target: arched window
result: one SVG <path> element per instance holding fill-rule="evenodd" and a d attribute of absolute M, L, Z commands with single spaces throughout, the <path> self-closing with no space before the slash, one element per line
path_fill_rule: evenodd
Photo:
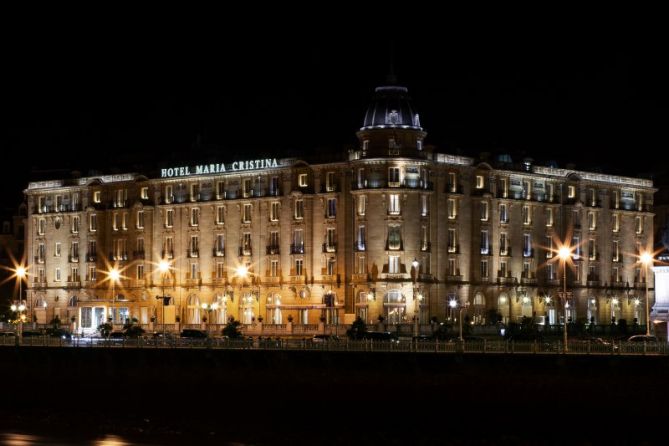
<path fill-rule="evenodd" d="M 200 317 L 200 305 L 199 298 L 193 294 L 188 297 L 187 302 L 187 323 L 192 324 L 198 324 L 201 322 Z"/>
<path fill-rule="evenodd" d="M 221 294 L 217 294 L 215 300 L 216 308 L 213 313 L 213 318 L 212 322 L 219 324 L 227 324 L 227 300 L 228 300 L 225 296 Z"/>
<path fill-rule="evenodd" d="M 68 301 L 68 307 L 77 307 L 78 303 L 78 299 L 77 296 L 72 296 Z"/>
<path fill-rule="evenodd" d="M 485 323 L 485 298 L 482 292 L 477 292 L 474 297 L 473 301 L 472 314 L 472 321 L 476 324 L 481 324 Z"/>

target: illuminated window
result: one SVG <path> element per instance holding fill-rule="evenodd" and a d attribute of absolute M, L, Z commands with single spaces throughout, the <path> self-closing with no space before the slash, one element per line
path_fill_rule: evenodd
<path fill-rule="evenodd" d="M 507 233 L 503 232 L 501 233 L 500 234 L 500 255 L 508 255 L 508 238 Z"/>
<path fill-rule="evenodd" d="M 590 188 L 589 191 L 589 197 L 590 205 L 594 207 L 595 206 L 597 206 L 597 202 L 596 191 L 594 188 Z"/>
<path fill-rule="evenodd" d="M 223 181 L 217 181 L 216 184 L 216 198 L 219 200 L 226 198 L 225 186 L 225 182 Z"/>
<path fill-rule="evenodd" d="M 328 198 L 327 201 L 326 218 L 335 218 L 336 216 L 336 198 Z"/>
<path fill-rule="evenodd" d="M 271 260 L 270 263 L 270 277 L 278 277 L 279 267 L 279 261 L 277 260 Z"/>
<path fill-rule="evenodd" d="M 190 185 L 190 201 L 193 202 L 199 200 L 200 196 L 200 188 L 199 184 L 195 183 Z"/>
<path fill-rule="evenodd" d="M 250 178 L 246 178 L 242 180 L 242 196 L 245 198 L 252 196 L 251 180 Z"/>
<path fill-rule="evenodd" d="M 218 234 L 216 235 L 214 251 L 215 249 L 215 256 L 220 257 L 225 255 L 225 235 L 223 234 Z"/>
<path fill-rule="evenodd" d="M 618 262 L 620 261 L 619 242 L 618 240 L 614 240 L 612 243 L 612 261 L 614 262 Z"/>
<path fill-rule="evenodd" d="M 301 187 L 307 187 L 308 185 L 308 174 L 304 173 L 302 173 L 298 175 L 298 186 Z"/>
<path fill-rule="evenodd" d="M 398 167 L 390 167 L 388 170 L 388 186 L 391 187 L 399 187 L 400 185 L 400 168 Z"/>
<path fill-rule="evenodd" d="M 140 192 L 140 197 L 141 199 L 145 200 L 149 198 L 148 193 L 148 187 L 144 186 L 146 187 L 141 187 Z"/>
<path fill-rule="evenodd" d="M 421 216 L 425 217 L 428 216 L 429 212 L 429 203 L 428 196 L 426 195 L 421 195 Z"/>
<path fill-rule="evenodd" d="M 455 172 L 449 172 L 448 175 L 448 190 L 452 193 L 456 193 L 457 191 L 457 176 Z"/>
<path fill-rule="evenodd" d="M 580 259 L 581 255 L 581 251 L 580 236 L 573 236 L 572 239 L 572 247 L 573 253 L 572 255 L 574 259 Z"/>
<path fill-rule="evenodd" d="M 295 262 L 295 275 L 298 276 L 302 276 L 303 274 L 303 259 L 296 259 Z"/>
<path fill-rule="evenodd" d="M 397 194 L 390 194 L 389 196 L 388 209 L 388 213 L 391 215 L 399 215 L 401 211 L 400 208 L 400 202 L 399 195 Z"/>
<path fill-rule="evenodd" d="M 619 209 L 620 203 L 620 191 L 616 190 L 614 190 L 612 195 L 613 199 L 613 208 L 615 209 Z"/>
<path fill-rule="evenodd" d="M 78 216 L 73 216 L 72 219 L 72 233 L 77 233 L 79 232 L 80 222 L 80 217 Z"/>
<path fill-rule="evenodd" d="M 359 217 L 360 216 L 364 216 L 366 212 L 366 195 L 362 195 L 358 197 L 358 206 L 357 208 Z"/>
<path fill-rule="evenodd" d="M 357 274 L 366 274 L 366 263 L 365 256 L 359 256 L 358 259 L 358 265 Z"/>
<path fill-rule="evenodd" d="M 530 233 L 524 233 L 523 236 L 523 253 L 524 257 L 531 257 L 533 253 L 532 252 L 532 238 Z"/>
<path fill-rule="evenodd" d="M 480 244 L 480 253 L 483 255 L 488 255 L 489 253 L 490 248 L 489 243 L 489 231 L 487 230 L 481 230 L 480 235 L 481 239 Z"/>
<path fill-rule="evenodd" d="M 216 225 L 220 225 L 224 224 L 225 219 L 224 214 L 225 214 L 225 210 L 224 206 L 217 206 L 216 211 Z"/>
<path fill-rule="evenodd" d="M 401 227 L 398 225 L 392 225 L 388 227 L 388 249 L 393 250 L 397 250 L 401 249 L 402 245 L 401 232 Z"/>
<path fill-rule="evenodd" d="M 89 217 L 89 229 L 92 233 L 93 232 L 97 231 L 97 215 L 95 214 L 91 214 Z"/>
<path fill-rule="evenodd" d="M 123 230 L 127 230 L 127 212 L 123 212 L 121 215 L 121 229 Z"/>
<path fill-rule="evenodd" d="M 165 226 L 169 228 L 173 227 L 174 221 L 174 211 L 173 209 L 169 209 L 166 211 L 166 215 Z"/>
<path fill-rule="evenodd" d="M 524 225 L 529 225 L 532 223 L 531 218 L 531 210 L 530 206 L 526 205 L 525 204 L 522 208 L 522 212 L 523 222 Z"/>
<path fill-rule="evenodd" d="M 196 235 L 192 235 L 191 238 L 189 247 L 189 251 L 190 257 L 198 257 L 199 255 L 199 236 Z"/>
<path fill-rule="evenodd" d="M 138 229 L 143 229 L 144 227 L 144 212 L 143 210 L 139 210 L 137 213 L 137 220 L 136 225 Z"/>
<path fill-rule="evenodd" d="M 613 214 L 612 217 L 612 232 L 616 233 L 619 232 L 620 224 L 620 215 L 618 214 Z"/>
<path fill-rule="evenodd" d="M 596 216 L 595 212 L 588 212 L 588 224 L 589 230 L 596 230 Z"/>
<path fill-rule="evenodd" d="M 56 282 L 60 282 L 61 280 L 61 268 L 56 268 L 55 271 L 54 279 Z"/>
<path fill-rule="evenodd" d="M 476 189 L 483 189 L 484 187 L 484 177 L 481 175 L 476 175 Z"/>
<path fill-rule="evenodd" d="M 295 202 L 295 219 L 300 220 L 304 218 L 304 201 L 301 199 L 297 199 Z"/>
<path fill-rule="evenodd" d="M 93 202 L 96 203 L 100 203 L 101 201 L 101 191 L 94 191 L 93 194 Z"/>
<path fill-rule="evenodd" d="M 174 199 L 173 190 L 173 186 L 171 185 L 166 185 L 165 188 L 165 203 L 170 204 L 168 203 L 172 203 Z"/>
<path fill-rule="evenodd" d="M 393 274 L 398 274 L 400 271 L 399 260 L 399 256 L 389 256 L 388 259 L 388 273 Z"/>
<path fill-rule="evenodd" d="M 336 190 L 335 177 L 335 172 L 327 172 L 326 175 L 326 190 L 327 192 L 331 192 Z"/>
<path fill-rule="evenodd" d="M 488 221 L 488 217 L 489 211 L 488 213 L 489 206 L 488 202 L 482 201 L 480 204 L 480 217 L 481 221 Z"/>
<path fill-rule="evenodd" d="M 597 254 L 596 243 L 595 239 L 589 239 L 588 246 L 588 252 L 589 260 L 596 260 L 597 258 Z"/>
<path fill-rule="evenodd" d="M 192 208 L 191 211 L 191 226 L 198 226 L 199 224 L 200 209 L 198 208 Z"/>
<path fill-rule="evenodd" d="M 277 221 L 279 220 L 279 216 L 280 202 L 276 201 L 275 201 L 271 203 L 270 208 L 270 221 Z"/>
<path fill-rule="evenodd" d="M 358 250 L 365 250 L 366 246 L 365 244 L 366 242 L 366 229 L 365 225 L 359 225 L 358 227 L 357 246 Z"/>
<path fill-rule="evenodd" d="M 501 194 L 502 198 L 507 198 L 508 196 L 508 179 L 506 178 L 501 178 L 500 182 L 501 184 Z"/>
<path fill-rule="evenodd" d="M 448 252 L 452 253 L 457 252 L 457 232 L 455 228 L 449 228 L 448 231 L 448 244 L 447 246 Z"/>
<path fill-rule="evenodd" d="M 139 280 L 143 280 L 144 278 L 144 265 L 142 264 L 138 264 L 136 270 L 136 279 Z"/>
<path fill-rule="evenodd" d="M 546 237 L 546 258 L 552 258 L 554 253 L 553 240 L 552 236 L 548 235 Z"/>
<path fill-rule="evenodd" d="M 112 216 L 112 227 L 113 231 L 118 231 L 119 227 L 118 222 L 119 216 L 117 212 L 114 212 Z"/>
<path fill-rule="evenodd" d="M 554 219 L 554 215 L 553 208 L 547 207 L 546 210 L 546 226 L 548 227 L 552 227 L 553 225 Z"/>
<path fill-rule="evenodd" d="M 571 185 L 569 185 L 568 188 L 568 198 L 575 198 L 576 194 L 576 190 L 575 186 Z"/>
<path fill-rule="evenodd" d="M 251 223 L 252 213 L 252 205 L 249 203 L 247 203 L 243 205 L 242 214 L 242 223 Z"/>
<path fill-rule="evenodd" d="M 40 218 L 38 221 L 38 235 L 45 235 L 46 221 L 44 218 Z"/>
<path fill-rule="evenodd" d="M 508 223 L 509 219 L 508 212 L 508 208 L 507 204 L 503 203 L 501 203 L 499 208 L 500 214 L 500 223 L 504 223 L 504 224 Z"/>
<path fill-rule="evenodd" d="M 60 257 L 61 255 L 61 244 L 60 242 L 56 242 L 55 245 L 54 254 L 56 257 Z"/>
<path fill-rule="evenodd" d="M 635 222 L 636 234 L 641 234 L 643 233 L 643 229 L 644 217 L 642 216 L 636 216 L 635 218 Z"/>
<path fill-rule="evenodd" d="M 457 211 L 456 200 L 454 199 L 448 199 L 447 202 L 447 211 L 448 219 L 455 219 L 457 216 Z"/>

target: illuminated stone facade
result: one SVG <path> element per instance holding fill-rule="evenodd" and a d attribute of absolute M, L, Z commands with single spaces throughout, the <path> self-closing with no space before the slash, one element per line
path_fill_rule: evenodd
<path fill-rule="evenodd" d="M 386 324 L 427 325 L 433 316 L 441 320 L 458 316 L 449 301 L 468 306 L 467 312 L 474 323 L 485 323 L 497 311 L 507 322 L 533 316 L 538 323 L 561 323 L 563 313 L 558 293 L 562 288 L 562 268 L 550 248 L 563 239 L 576 246 L 573 253 L 574 270 L 568 269 L 569 318 L 609 323 L 612 317 L 644 323 L 643 296 L 646 278 L 634 255 L 653 244 L 652 181 L 533 165 L 531 161 L 514 164 L 507 155 L 488 162 L 434 152 L 423 145 L 425 133 L 403 87 L 379 87 L 358 134 L 359 146 L 338 163 L 319 164 L 317 160 L 230 160 L 206 169 L 201 165 L 169 167 L 160 179 L 131 174 L 31 183 L 27 190 L 26 250 L 31 275 L 27 295 L 38 322 L 47 322 L 57 314 L 63 322 L 74 317 L 77 330 L 94 330 L 113 306 L 116 324 L 133 317 L 143 324 L 166 322 L 170 330 L 177 319 L 183 324 L 223 324 L 230 316 L 252 325 L 262 316 L 264 326 L 291 327 L 350 323 L 358 315 L 371 324 L 383 315 Z M 114 266 L 122 270 L 120 282 L 112 284 L 106 273 Z M 164 275 L 157 268 L 161 258 L 170 262 L 170 271 Z M 165 308 L 156 296 L 170 296 Z"/>

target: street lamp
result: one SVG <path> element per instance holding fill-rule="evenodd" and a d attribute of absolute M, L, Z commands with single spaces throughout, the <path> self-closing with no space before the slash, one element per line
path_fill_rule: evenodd
<path fill-rule="evenodd" d="M 640 262 L 644 265 L 645 287 L 645 304 L 646 316 L 645 314 L 646 322 L 646 335 L 649 336 L 650 334 L 649 308 L 648 283 L 648 266 L 653 263 L 653 258 L 652 254 L 647 251 L 640 254 Z"/>
<path fill-rule="evenodd" d="M 559 248 L 558 252 L 558 256 L 563 266 L 563 287 L 564 309 L 564 329 L 563 333 L 564 345 L 564 351 L 568 353 L 568 321 L 567 314 L 568 306 L 566 286 L 567 280 L 566 266 L 567 262 L 571 255 L 571 249 L 566 245 L 564 245 Z"/>
<path fill-rule="evenodd" d="M 111 298 L 110 315 L 109 319 L 110 319 L 112 323 L 113 328 L 114 318 L 113 311 L 114 311 L 115 287 L 116 282 L 120 279 L 120 274 L 119 270 L 114 266 L 108 273 L 109 280 L 111 281 L 111 290 L 112 294 Z"/>
<path fill-rule="evenodd" d="M 162 325 L 163 339 L 165 339 L 165 305 L 166 301 L 165 290 L 165 282 L 168 271 L 169 273 L 170 265 L 169 261 L 162 259 L 159 263 L 159 271 L 161 272 L 162 280 Z"/>

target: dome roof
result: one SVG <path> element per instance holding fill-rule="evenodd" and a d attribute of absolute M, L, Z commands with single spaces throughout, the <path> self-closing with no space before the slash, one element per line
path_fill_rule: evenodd
<path fill-rule="evenodd" d="M 407 88 L 399 86 L 394 86 L 382 86 L 376 88 L 374 97 L 365 115 L 363 127 L 360 130 L 379 128 L 405 128 L 421 130 L 419 116 L 412 107 Z"/>

